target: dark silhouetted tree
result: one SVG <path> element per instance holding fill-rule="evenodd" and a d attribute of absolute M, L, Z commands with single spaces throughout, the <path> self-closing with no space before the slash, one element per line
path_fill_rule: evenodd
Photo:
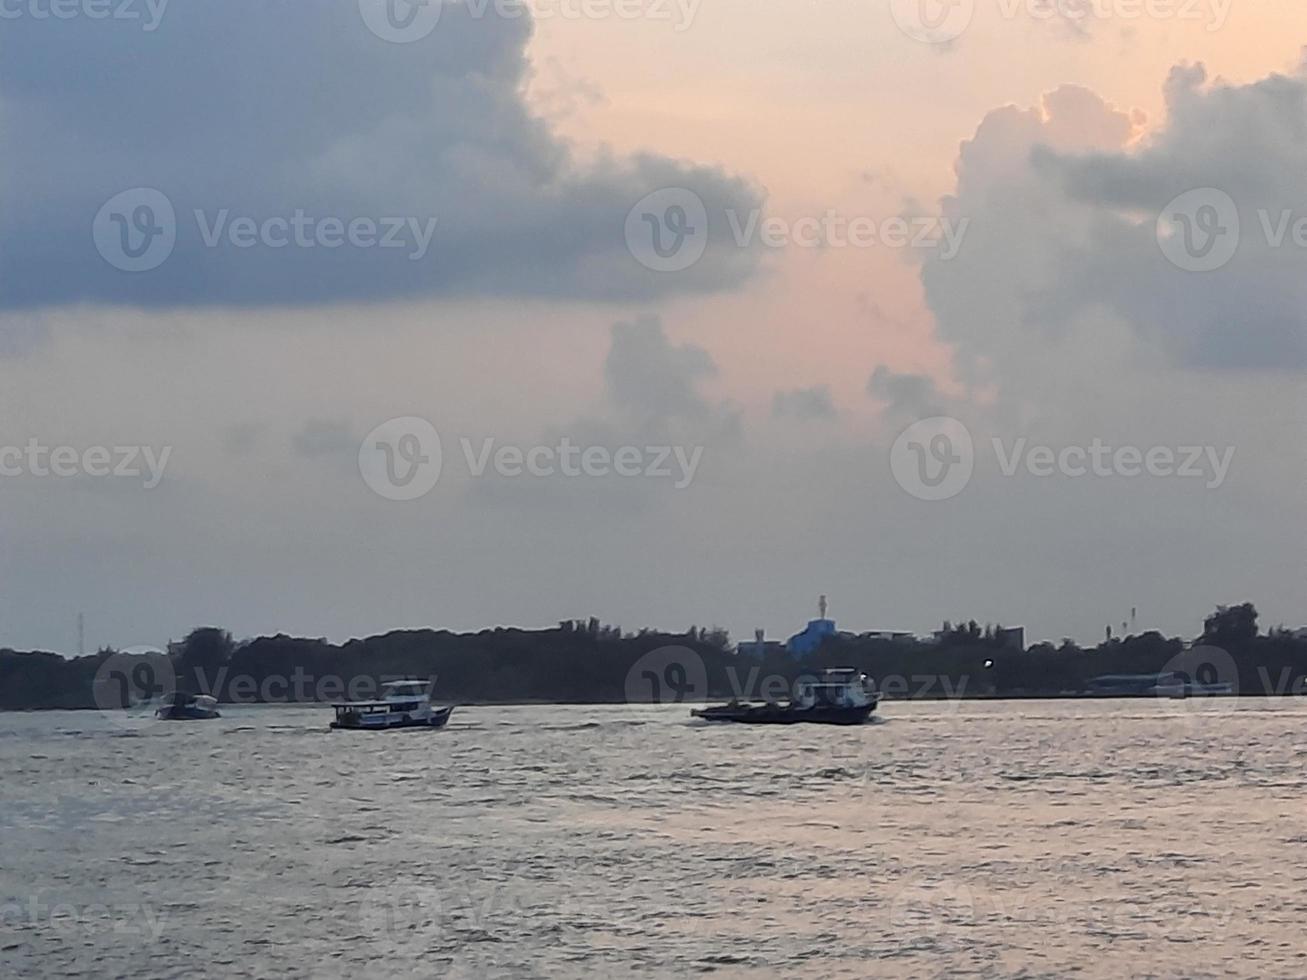
<path fill-rule="evenodd" d="M 1255 639 L 1258 633 L 1257 622 L 1258 614 L 1252 602 L 1247 602 L 1234 606 L 1218 606 L 1217 611 L 1204 620 L 1203 642 L 1227 648 L 1233 647 Z"/>

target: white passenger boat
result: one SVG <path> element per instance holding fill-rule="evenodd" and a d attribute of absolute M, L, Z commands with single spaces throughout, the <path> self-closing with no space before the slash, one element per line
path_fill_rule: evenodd
<path fill-rule="evenodd" d="M 334 729 L 363 730 L 381 730 L 401 728 L 443 728 L 454 709 L 454 705 L 435 705 L 431 703 L 427 682 L 420 680 L 402 680 L 382 684 L 382 696 L 379 700 L 338 703 L 332 705 L 336 716 L 330 727 Z"/>

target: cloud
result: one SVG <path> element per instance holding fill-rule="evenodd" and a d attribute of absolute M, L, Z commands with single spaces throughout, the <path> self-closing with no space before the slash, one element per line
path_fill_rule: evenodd
<path fill-rule="evenodd" d="M 660 473 L 641 479 L 624 478 L 612 473 L 585 479 L 569 479 L 556 475 L 537 478 L 502 477 L 492 472 L 467 487 L 468 497 L 483 506 L 583 514 L 592 530 L 596 520 L 621 518 L 653 507 L 668 506 L 672 496 L 694 491 L 707 474 L 721 471 L 725 459 L 741 447 L 743 432 L 740 409 L 731 403 L 711 399 L 702 387 L 717 375 L 717 365 L 707 351 L 697 345 L 672 343 L 657 317 L 645 316 L 612 325 L 610 348 L 603 364 L 604 394 L 588 410 L 570 421 L 549 426 L 535 435 L 534 445 L 551 449 L 564 445 L 601 448 L 614 455 L 622 449 L 640 451 L 642 460 Z"/>
<path fill-rule="evenodd" d="M 966 248 L 950 262 L 928 259 L 921 275 L 941 338 L 954 346 L 960 375 L 968 382 L 996 380 L 1015 385 L 1036 383 L 1034 361 L 1042 350 L 1086 373 L 1118 356 L 1143 364 L 1154 358 L 1183 369 L 1300 370 L 1307 366 L 1307 279 L 1301 275 L 1307 250 L 1293 245 L 1291 231 L 1278 247 L 1265 230 L 1307 215 L 1307 76 L 1278 74 L 1248 85 L 1210 83 L 1201 65 L 1174 68 L 1166 84 L 1166 121 L 1140 137 L 1141 117 L 1115 108 L 1085 88 L 1065 87 L 1047 96 L 1039 109 L 1000 108 L 988 114 L 960 153 L 956 194 L 944 200 L 945 213 L 972 218 Z M 1167 257 L 1157 222 L 1181 195 L 1199 189 L 1201 205 L 1213 191 L 1234 201 L 1241 233 L 1231 260 L 1213 271 L 1195 272 Z"/>
<path fill-rule="evenodd" d="M 147 306 L 253 306 L 459 295 L 527 295 L 590 298 L 642 297 L 731 286 L 751 274 L 756 256 L 728 244 L 724 221 L 715 221 L 704 258 L 677 275 L 648 270 L 630 257 L 624 237 L 625 218 L 637 201 L 657 188 L 685 187 L 700 195 L 708 214 L 758 207 L 758 193 L 745 179 L 650 152 L 628 157 L 605 154 L 583 165 L 524 101 L 531 20 L 446 2 L 434 32 L 413 44 L 386 43 L 366 27 L 357 0 L 324 0 L 313 4 L 227 0 L 171 5 L 154 31 L 114 20 L 17 18 L 5 22 L 5 57 L 0 63 L 0 127 L 7 147 L 0 171 L 0 204 L 6 217 L 0 239 L 0 308 L 29 308 L 85 302 Z"/>
<path fill-rule="evenodd" d="M 260 423 L 245 422 L 228 425 L 221 432 L 221 443 L 223 451 L 230 455 L 237 456 L 243 456 L 248 455 L 258 447 L 262 437 L 264 427 Z"/>
<path fill-rule="evenodd" d="M 816 385 L 809 387 L 776 392 L 773 398 L 772 413 L 774 418 L 792 418 L 804 421 L 835 418 L 836 413 L 830 389 L 827 385 Z"/>
<path fill-rule="evenodd" d="M 312 458 L 358 452 L 359 442 L 348 422 L 336 420 L 313 419 L 308 421 L 291 438 L 291 446 L 296 455 L 305 458 Z"/>
<path fill-rule="evenodd" d="M 884 414 L 891 419 L 920 419 L 940 415 L 940 396 L 932 379 L 923 375 L 896 372 L 883 365 L 878 365 L 868 382 L 867 390 L 870 395 L 886 403 Z"/>
<path fill-rule="evenodd" d="M 654 317 L 640 317 L 633 321 L 613 324 L 610 349 L 604 367 L 608 399 L 617 424 L 636 432 L 666 432 L 676 429 L 697 431 L 702 437 L 738 432 L 739 412 L 729 406 L 712 403 L 698 388 L 701 382 L 716 375 L 718 367 L 706 350 L 692 344 L 674 345 L 667 338 L 660 320 Z"/>

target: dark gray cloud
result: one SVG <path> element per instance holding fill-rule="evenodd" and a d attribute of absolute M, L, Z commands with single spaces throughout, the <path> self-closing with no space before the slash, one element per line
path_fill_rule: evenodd
<path fill-rule="evenodd" d="M 714 222 L 704 258 L 676 275 L 649 270 L 631 258 L 624 239 L 624 218 L 641 197 L 668 186 L 691 188 L 709 213 L 756 207 L 759 194 L 742 178 L 649 153 L 628 158 L 609 155 L 584 166 L 524 103 L 530 19 L 499 17 L 492 3 L 480 17 L 466 4 L 445 4 L 436 30 L 414 44 L 387 43 L 366 27 L 357 0 L 305 3 L 226 0 L 169 5 L 156 30 L 113 20 L 6 19 L 0 65 L 0 126 L 6 146 L 0 169 L 0 307 L 23 308 L 83 302 L 152 306 L 297 304 L 442 295 L 520 294 L 611 298 L 717 288 L 743 280 L 754 266 L 750 252 L 726 245 L 725 221 Z M 124 271 L 102 256 L 106 247 L 119 258 L 151 241 L 168 258 L 150 271 Z M 124 197 L 101 215 L 105 203 L 136 187 L 158 191 L 175 213 L 175 246 L 167 252 L 167 216 L 159 198 Z"/>
<path fill-rule="evenodd" d="M 943 339 L 955 345 L 963 378 L 983 378 L 986 362 L 1002 373 L 1004 363 L 1026 365 L 1026 346 L 1056 346 L 1107 317 L 1128 325 L 1137 340 L 1179 367 L 1210 369 L 1301 369 L 1307 366 L 1307 276 L 1307 248 L 1293 242 L 1293 227 L 1307 212 L 1307 76 L 1277 74 L 1249 85 L 1210 83 L 1202 66 L 1179 66 L 1166 82 L 1167 120 L 1142 140 L 1133 140 L 1136 120 L 1083 89 L 1068 86 L 1049 96 L 1041 109 L 1025 111 L 1010 106 L 990 113 L 961 151 L 956 195 L 945 200 L 945 212 L 971 216 L 967 250 L 948 263 L 928 258 L 922 278 Z M 1159 241 L 1158 222 L 1180 196 L 1194 191 L 1214 200 L 1230 200 L 1238 215 L 1238 248 L 1220 268 L 1196 272 L 1169 258 Z M 1267 232 L 1283 227 L 1287 233 L 1278 243 Z"/>
<path fill-rule="evenodd" d="M 669 341 L 658 317 L 640 317 L 633 321 L 613 324 L 611 346 L 604 367 L 609 401 L 623 423 L 636 430 L 660 430 L 672 425 L 686 425 L 705 430 L 738 427 L 738 412 L 713 403 L 698 389 L 703 381 L 716 375 L 718 367 L 707 351 L 693 344 L 675 345 Z"/>
<path fill-rule="evenodd" d="M 658 318 L 646 316 L 612 325 L 610 350 L 604 363 L 604 395 L 583 416 L 542 430 L 535 444 L 553 449 L 566 442 L 578 450 L 594 446 L 615 455 L 621 449 L 638 452 L 636 468 L 649 467 L 643 478 L 623 478 L 610 471 L 599 477 L 582 480 L 560 478 L 557 473 L 538 479 L 502 478 L 493 472 L 469 485 L 466 495 L 478 505 L 522 511 L 584 515 L 588 529 L 605 520 L 621 520 L 635 513 L 668 505 L 681 491 L 693 493 L 698 481 L 721 469 L 728 458 L 736 459 L 744 441 L 740 409 L 731 403 L 714 400 L 702 389 L 717 373 L 716 363 L 706 350 L 695 345 L 672 343 Z"/>
<path fill-rule="evenodd" d="M 772 415 L 776 418 L 792 418 L 805 421 L 835 418 L 836 412 L 831 392 L 827 385 L 817 385 L 809 387 L 778 391 L 774 395 L 772 405 Z"/>
<path fill-rule="evenodd" d="M 923 375 L 896 372 L 883 365 L 877 365 L 868 383 L 867 392 L 875 398 L 886 403 L 884 410 L 886 416 L 895 419 L 919 419 L 932 417 L 940 414 L 940 397 L 933 380 Z"/>

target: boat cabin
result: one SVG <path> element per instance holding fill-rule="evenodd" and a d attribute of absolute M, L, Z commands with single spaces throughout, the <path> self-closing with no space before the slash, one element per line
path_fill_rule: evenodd
<path fill-rule="evenodd" d="M 418 700 L 426 699 L 428 695 L 428 683 L 421 680 L 403 680 L 384 683 L 382 687 L 382 698 L 388 701 L 413 699 Z"/>
<path fill-rule="evenodd" d="M 795 701 L 800 707 L 859 707 L 877 700 L 875 684 L 869 677 L 853 668 L 836 668 L 823 671 L 816 679 L 799 681 Z"/>
<path fill-rule="evenodd" d="M 381 699 L 332 704 L 338 721 L 356 722 L 368 716 L 415 713 L 429 709 L 430 703 L 427 681 L 412 679 L 382 683 L 382 694 Z"/>
<path fill-rule="evenodd" d="M 211 709 L 217 706 L 217 699 L 209 695 L 180 692 L 175 692 L 167 701 L 166 706 L 176 709 L 192 708 Z"/>
<path fill-rule="evenodd" d="M 404 709 L 388 701 L 372 701 L 370 702 L 357 702 L 334 704 L 333 707 L 338 721 L 356 721 L 366 715 L 388 715 L 394 711 Z"/>
<path fill-rule="evenodd" d="M 434 706 L 431 702 L 431 682 L 412 678 L 383 683 L 380 699 L 333 704 L 336 716 L 333 729 L 380 729 L 422 727 L 432 729 L 443 727 L 453 710 L 452 706 Z"/>

